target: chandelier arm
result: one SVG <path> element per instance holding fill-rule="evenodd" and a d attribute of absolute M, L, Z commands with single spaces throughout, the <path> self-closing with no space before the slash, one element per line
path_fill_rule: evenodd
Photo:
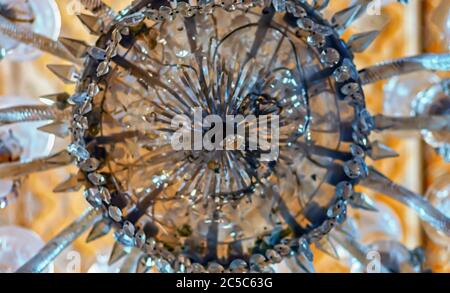
<path fill-rule="evenodd" d="M 362 85 L 370 84 L 382 80 L 388 79 L 392 77 L 405 74 L 423 70 L 446 71 L 450 71 L 450 53 L 444 54 L 426 54 L 403 58 L 398 59 L 363 69 L 359 71 Z"/>
<path fill-rule="evenodd" d="M 4 164 L 0 164 L 0 178 L 11 178 L 18 177 L 30 174 L 36 172 L 46 171 L 52 169 L 60 167 L 71 164 L 73 160 L 71 156 L 64 150 L 54 155 L 48 157 L 40 158 L 27 162 L 21 163 L 23 162 Z"/>
<path fill-rule="evenodd" d="M 423 116 L 413 117 L 392 117 L 379 114 L 375 116 L 374 115 L 375 129 L 377 131 L 394 130 L 418 130 L 441 131 L 450 132 L 450 115 L 437 115 L 422 117 Z"/>
<path fill-rule="evenodd" d="M 360 182 L 361 185 L 386 195 L 404 204 L 414 210 L 422 220 L 428 223 L 436 229 L 441 230 L 445 235 L 450 235 L 450 218 L 449 218 L 430 204 L 424 197 L 405 188 L 395 183 L 374 168 L 369 166 L 369 176 Z"/>
<path fill-rule="evenodd" d="M 33 46 L 35 48 L 55 56 L 74 63 L 79 63 L 80 61 L 75 58 L 66 48 L 61 42 L 52 40 L 42 35 L 33 32 L 33 31 L 23 28 L 17 26 L 4 17 L 0 15 L 0 32 L 5 35 L 27 45 Z"/>
<path fill-rule="evenodd" d="M 68 113 L 63 112 L 58 110 L 51 106 L 41 105 L 26 105 L 24 106 L 17 106 L 6 108 L 0 109 L 0 125 L 4 125 L 9 124 L 23 122 L 37 121 L 54 120 L 64 120 L 69 118 Z"/>
<path fill-rule="evenodd" d="M 338 243 L 349 253 L 354 257 L 366 268 L 370 265 L 371 260 L 367 257 L 370 252 L 368 248 L 357 241 L 351 236 L 336 230 L 330 233 L 330 237 Z M 380 264 L 380 272 L 385 273 L 390 273 L 390 270 L 386 268 L 383 264 Z"/>
<path fill-rule="evenodd" d="M 16 273 L 40 273 L 67 247 L 84 232 L 95 224 L 102 218 L 102 214 L 101 210 L 94 209 L 90 208 L 82 215 L 50 241 L 30 260 L 16 271 Z"/>

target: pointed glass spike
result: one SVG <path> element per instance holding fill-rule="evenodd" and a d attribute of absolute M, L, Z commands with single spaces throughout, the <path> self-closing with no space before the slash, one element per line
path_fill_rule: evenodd
<path fill-rule="evenodd" d="M 348 42 L 348 45 L 353 52 L 358 53 L 365 51 L 377 37 L 378 36 L 380 32 L 378 31 L 367 31 L 369 32 L 365 32 L 357 34 L 351 36 Z"/>
<path fill-rule="evenodd" d="M 51 134 L 52 134 L 58 137 L 63 138 L 67 137 L 69 134 L 69 124 L 66 122 L 57 121 L 40 127 L 39 126 L 38 130 Z"/>
<path fill-rule="evenodd" d="M 374 160 L 379 160 L 387 158 L 391 158 L 398 157 L 399 155 L 396 151 L 378 141 L 374 141 L 371 145 L 370 149 L 368 151 L 368 156 Z"/>
<path fill-rule="evenodd" d="M 351 6 L 335 13 L 331 20 L 333 25 L 339 33 L 341 33 L 347 28 L 351 25 L 352 22 L 356 20 L 360 10 L 362 9 L 362 5 L 360 4 L 355 4 Z"/>
<path fill-rule="evenodd" d="M 89 45 L 87 44 L 83 41 L 69 38 L 61 37 L 60 36 L 59 40 L 72 55 L 77 58 L 81 58 L 85 56 Z"/>
<path fill-rule="evenodd" d="M 375 130 L 381 131 L 390 130 L 418 130 L 441 131 L 450 131 L 450 115 L 421 116 L 415 117 L 393 117 L 380 114 L 374 116 Z"/>
<path fill-rule="evenodd" d="M 298 242 L 299 246 L 298 251 L 298 253 L 303 254 L 306 258 L 308 260 L 311 262 L 313 261 L 314 256 L 310 248 L 310 244 L 309 243 L 306 239 L 302 238 L 300 238 Z"/>
<path fill-rule="evenodd" d="M 314 4 L 314 8 L 317 10 L 323 10 L 329 5 L 330 1 L 331 0 L 316 0 Z"/>
<path fill-rule="evenodd" d="M 99 18 L 95 16 L 83 14 L 76 15 L 83 24 L 88 29 L 90 33 L 96 35 L 100 35 L 104 29 L 104 25 L 103 21 Z"/>
<path fill-rule="evenodd" d="M 364 193 L 356 192 L 355 192 L 348 199 L 351 206 L 355 208 L 358 208 L 370 211 L 374 211 L 374 212 L 378 211 L 376 207 L 374 202 L 366 195 Z"/>
<path fill-rule="evenodd" d="M 65 83 L 67 84 L 76 83 L 79 77 L 79 74 L 75 66 L 71 65 L 56 65 L 52 64 L 46 66 L 58 77 Z"/>
<path fill-rule="evenodd" d="M 315 242 L 316 247 L 323 252 L 336 259 L 339 260 L 339 256 L 335 246 L 332 242 L 328 235 L 327 235 L 322 238 L 319 241 Z"/>
<path fill-rule="evenodd" d="M 102 214 L 101 210 L 89 209 L 55 237 L 48 242 L 35 256 L 15 272 L 20 273 L 38 273 L 43 271 L 57 256 L 85 231 L 91 227 L 102 218 Z"/>
<path fill-rule="evenodd" d="M 142 256 L 138 262 L 136 270 L 136 273 L 145 273 L 149 271 L 155 264 L 152 258 L 148 256 Z"/>
<path fill-rule="evenodd" d="M 69 106 L 68 101 L 68 100 L 70 96 L 68 93 L 64 92 L 60 93 L 53 94 L 47 95 L 46 95 L 39 97 L 40 101 L 47 105 L 55 105 L 58 109 L 62 110 Z"/>
<path fill-rule="evenodd" d="M 436 229 L 441 231 L 447 235 L 450 235 L 450 218 L 445 215 L 430 204 L 424 197 L 409 190 L 393 182 L 388 178 L 372 167 L 371 167 L 368 177 L 361 181 L 362 185 L 373 190 L 384 194 L 406 205 L 415 211 L 421 219 L 431 225 Z"/>
<path fill-rule="evenodd" d="M 105 221 L 100 221 L 94 225 L 88 235 L 86 241 L 88 243 L 100 238 L 106 235 L 110 232 L 111 228 Z"/>
<path fill-rule="evenodd" d="M 361 5 L 361 9 L 358 12 L 356 16 L 356 20 L 357 19 L 362 16 L 362 15 L 366 13 L 370 13 L 371 12 L 369 8 L 370 8 L 370 5 L 374 4 L 373 1 L 374 0 L 354 0 L 353 3 Z"/>
<path fill-rule="evenodd" d="M 37 34 L 30 30 L 22 27 L 17 26 L 13 23 L 8 20 L 4 17 L 0 15 L 0 32 L 5 35 L 11 38 L 23 43 L 34 47 L 44 52 L 46 52 L 63 59 L 73 62 L 77 61 L 72 54 L 67 50 L 63 44 L 57 41 L 54 41 L 44 36 Z"/>
<path fill-rule="evenodd" d="M 119 243 L 120 242 L 115 242 L 109 259 L 108 264 L 109 265 L 111 265 L 118 261 L 130 252 L 130 247 L 126 247 Z"/>
<path fill-rule="evenodd" d="M 79 191 L 81 189 L 82 185 L 78 174 L 71 174 L 68 179 L 56 186 L 53 190 L 53 192 L 58 193 Z"/>
<path fill-rule="evenodd" d="M 294 255 L 297 264 L 299 267 L 307 273 L 314 273 L 315 271 L 313 264 L 302 252 L 301 254 Z"/>
<path fill-rule="evenodd" d="M 72 163 L 72 159 L 68 153 L 63 151 L 49 157 L 40 158 L 27 162 L 17 162 L 6 164 L 0 164 L 0 178 L 11 178 L 23 176 L 35 172 L 39 172 L 48 170 L 71 164 Z"/>
<path fill-rule="evenodd" d="M 360 75 L 362 84 L 369 84 L 396 76 L 418 71 L 425 70 L 446 71 L 450 71 L 450 53 L 443 54 L 426 54 L 403 58 L 394 60 L 360 70 Z"/>

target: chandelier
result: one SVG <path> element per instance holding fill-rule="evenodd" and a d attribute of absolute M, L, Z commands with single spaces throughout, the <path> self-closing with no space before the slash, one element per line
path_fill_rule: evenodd
<path fill-rule="evenodd" d="M 380 31 L 357 33 L 344 42 L 341 36 L 372 5 L 370 0 L 358 0 L 328 19 L 323 12 L 330 5 L 328 0 L 261 0 L 187 1 L 135 0 L 118 13 L 99 0 L 78 0 L 91 14 L 78 14 L 80 20 L 96 38 L 95 44 L 68 38 L 59 38 L 57 42 L 16 25 L 7 14 L 0 15 L 0 33 L 70 62 L 72 65 L 47 65 L 62 82 L 75 85 L 75 92 L 50 94 L 40 98 L 48 104 L 5 108 L 0 110 L 0 124 L 53 120 L 39 129 L 60 137 L 70 137 L 70 143 L 64 151 L 27 162 L 13 162 L 0 165 L 0 179 L 13 178 L 72 164 L 78 167 L 79 173 L 56 187 L 59 192 L 82 189 L 91 208 L 47 244 L 17 272 L 42 272 L 69 244 L 89 229 L 88 242 L 112 232 L 116 241 L 109 262 L 114 263 L 134 250 L 139 252 L 136 272 L 145 272 L 155 268 L 160 272 L 276 272 L 284 264 L 292 271 L 314 272 L 312 245 L 331 255 L 336 255 L 335 242 L 363 265 L 368 265 L 367 253 L 371 249 L 356 241 L 346 208 L 377 211 L 370 197 L 358 190 L 360 186 L 381 193 L 413 209 L 430 230 L 450 236 L 450 218 L 421 196 L 395 183 L 372 166 L 370 162 L 397 157 L 395 150 L 371 138 L 371 133 L 401 130 L 421 130 L 424 138 L 440 155 L 450 161 L 449 134 L 449 81 L 445 80 L 424 92 L 414 103 L 415 117 L 397 117 L 370 113 L 366 108 L 364 86 L 400 75 L 423 70 L 450 71 L 450 54 L 425 54 L 393 60 L 366 68 L 356 68 L 353 55 L 367 50 Z M 258 122 L 222 122 L 224 127 L 253 129 L 272 146 L 276 136 L 276 148 L 258 145 L 252 148 L 252 140 L 238 135 L 209 137 L 213 147 L 174 147 L 173 138 L 181 132 L 173 120 L 182 116 L 189 121 L 182 134 L 206 136 L 220 121 L 197 127 L 195 118 L 198 113 L 203 121 L 212 116 L 224 120 L 229 116 L 255 117 Z M 384 272 L 422 272 L 424 259 L 420 250 L 409 250 L 400 244 L 390 243 L 384 250 L 398 250 L 406 256 L 403 260 L 383 256 L 380 270 Z M 262 118 L 277 122 L 277 128 L 259 123 Z"/>

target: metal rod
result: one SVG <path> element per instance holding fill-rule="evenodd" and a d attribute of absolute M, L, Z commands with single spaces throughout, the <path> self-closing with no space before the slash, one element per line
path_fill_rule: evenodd
<path fill-rule="evenodd" d="M 68 61 L 76 63 L 78 62 L 76 58 L 65 48 L 63 44 L 57 41 L 54 41 L 42 35 L 33 32 L 29 30 L 22 27 L 17 26 L 2 16 L 0 16 L 0 32 L 5 35 L 18 41 L 23 43 L 34 47 L 40 50 L 61 58 Z"/>
<path fill-rule="evenodd" d="M 36 121 L 51 120 L 68 118 L 67 115 L 58 110 L 51 106 L 43 105 L 27 105 L 23 106 L 15 106 L 7 108 L 0 109 L 0 125 L 10 124 L 14 123 Z"/>
<path fill-rule="evenodd" d="M 446 53 L 444 54 L 426 54 L 402 58 L 363 69 L 359 72 L 362 84 L 364 85 L 377 82 L 377 81 L 387 79 L 396 76 L 418 71 L 423 70 L 450 71 L 450 54 Z"/>
<path fill-rule="evenodd" d="M 67 165 L 73 163 L 73 159 L 65 150 L 51 156 L 42 158 L 38 158 L 34 160 L 27 162 L 16 162 L 5 164 L 0 164 L 0 179 L 18 177 L 30 174 L 30 173 L 37 172 L 45 171 Z"/>
<path fill-rule="evenodd" d="M 349 253 L 356 259 L 364 266 L 366 270 L 370 262 L 368 258 L 369 249 L 365 246 L 360 243 L 352 237 L 341 232 L 333 231 L 330 237 L 337 242 Z M 380 264 L 380 272 L 387 273 L 390 271 L 382 264 Z"/>
<path fill-rule="evenodd" d="M 395 117 L 385 116 L 381 114 L 374 116 L 375 130 L 383 131 L 386 130 L 419 130 L 442 131 L 450 131 L 450 115 L 439 115 L 430 116 L 404 117 Z"/>
<path fill-rule="evenodd" d="M 16 271 L 18 273 L 40 273 L 67 247 L 84 232 L 101 219 L 101 210 L 89 208 L 82 216 L 76 220 L 51 240 L 30 260 Z"/>
<path fill-rule="evenodd" d="M 393 182 L 375 169 L 372 166 L 369 170 L 369 176 L 360 182 L 361 185 L 386 195 L 406 205 L 416 212 L 422 220 L 428 223 L 436 229 L 443 232 L 446 235 L 450 235 L 450 218 L 434 207 L 422 196 L 411 191 Z"/>

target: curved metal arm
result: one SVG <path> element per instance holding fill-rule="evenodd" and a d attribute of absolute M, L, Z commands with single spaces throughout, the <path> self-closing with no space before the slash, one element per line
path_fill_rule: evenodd
<path fill-rule="evenodd" d="M 331 234 L 331 238 L 335 240 L 338 243 L 349 253 L 356 259 L 365 267 L 369 266 L 370 260 L 368 257 L 369 249 L 365 246 L 360 243 L 352 237 L 341 232 L 333 231 Z M 384 273 L 388 273 L 390 271 L 386 267 L 381 264 L 380 267 L 380 272 Z"/>
<path fill-rule="evenodd" d="M 67 114 L 58 110 L 51 106 L 43 105 L 25 105 L 23 106 L 17 106 L 6 108 L 0 109 L 0 125 L 16 123 L 25 122 L 35 121 L 52 120 L 63 120 Z"/>
<path fill-rule="evenodd" d="M 22 162 L 15 163 L 1 164 L 0 167 L 0 178 L 12 178 L 21 176 L 36 172 L 44 171 L 63 166 L 67 165 L 72 163 L 73 159 L 66 151 L 62 151 L 58 153 L 49 157 L 40 158 L 27 162 L 22 163 Z"/>
<path fill-rule="evenodd" d="M 450 53 L 445 54 L 426 54 L 410 57 L 403 58 L 384 63 L 363 69 L 359 72 L 360 74 L 361 81 L 363 85 L 372 83 L 399 75 L 405 74 L 417 71 L 423 70 L 450 71 Z"/>
<path fill-rule="evenodd" d="M 41 272 L 68 246 L 85 231 L 101 219 L 101 210 L 97 210 L 90 208 L 84 214 L 51 240 L 29 261 L 16 271 L 18 273 L 37 273 Z"/>
<path fill-rule="evenodd" d="M 389 196 L 394 199 L 406 205 L 414 210 L 422 220 L 428 223 L 436 229 L 440 230 L 447 235 L 450 235 L 450 218 L 445 215 L 434 207 L 426 200 L 422 196 L 411 191 L 395 183 L 372 167 L 369 167 L 369 176 L 360 182 L 362 185 L 371 189 Z"/>
<path fill-rule="evenodd" d="M 450 115 L 417 116 L 418 117 L 395 117 L 385 116 L 380 114 L 375 116 L 374 115 L 375 130 L 381 131 L 388 130 L 419 130 L 442 131 L 450 131 Z"/>
<path fill-rule="evenodd" d="M 78 62 L 61 43 L 57 41 L 54 41 L 44 36 L 35 33 L 30 30 L 19 27 L 2 16 L 0 16 L 0 32 L 5 35 L 18 41 L 23 43 L 34 47 L 40 50 L 69 61 L 72 62 Z"/>

